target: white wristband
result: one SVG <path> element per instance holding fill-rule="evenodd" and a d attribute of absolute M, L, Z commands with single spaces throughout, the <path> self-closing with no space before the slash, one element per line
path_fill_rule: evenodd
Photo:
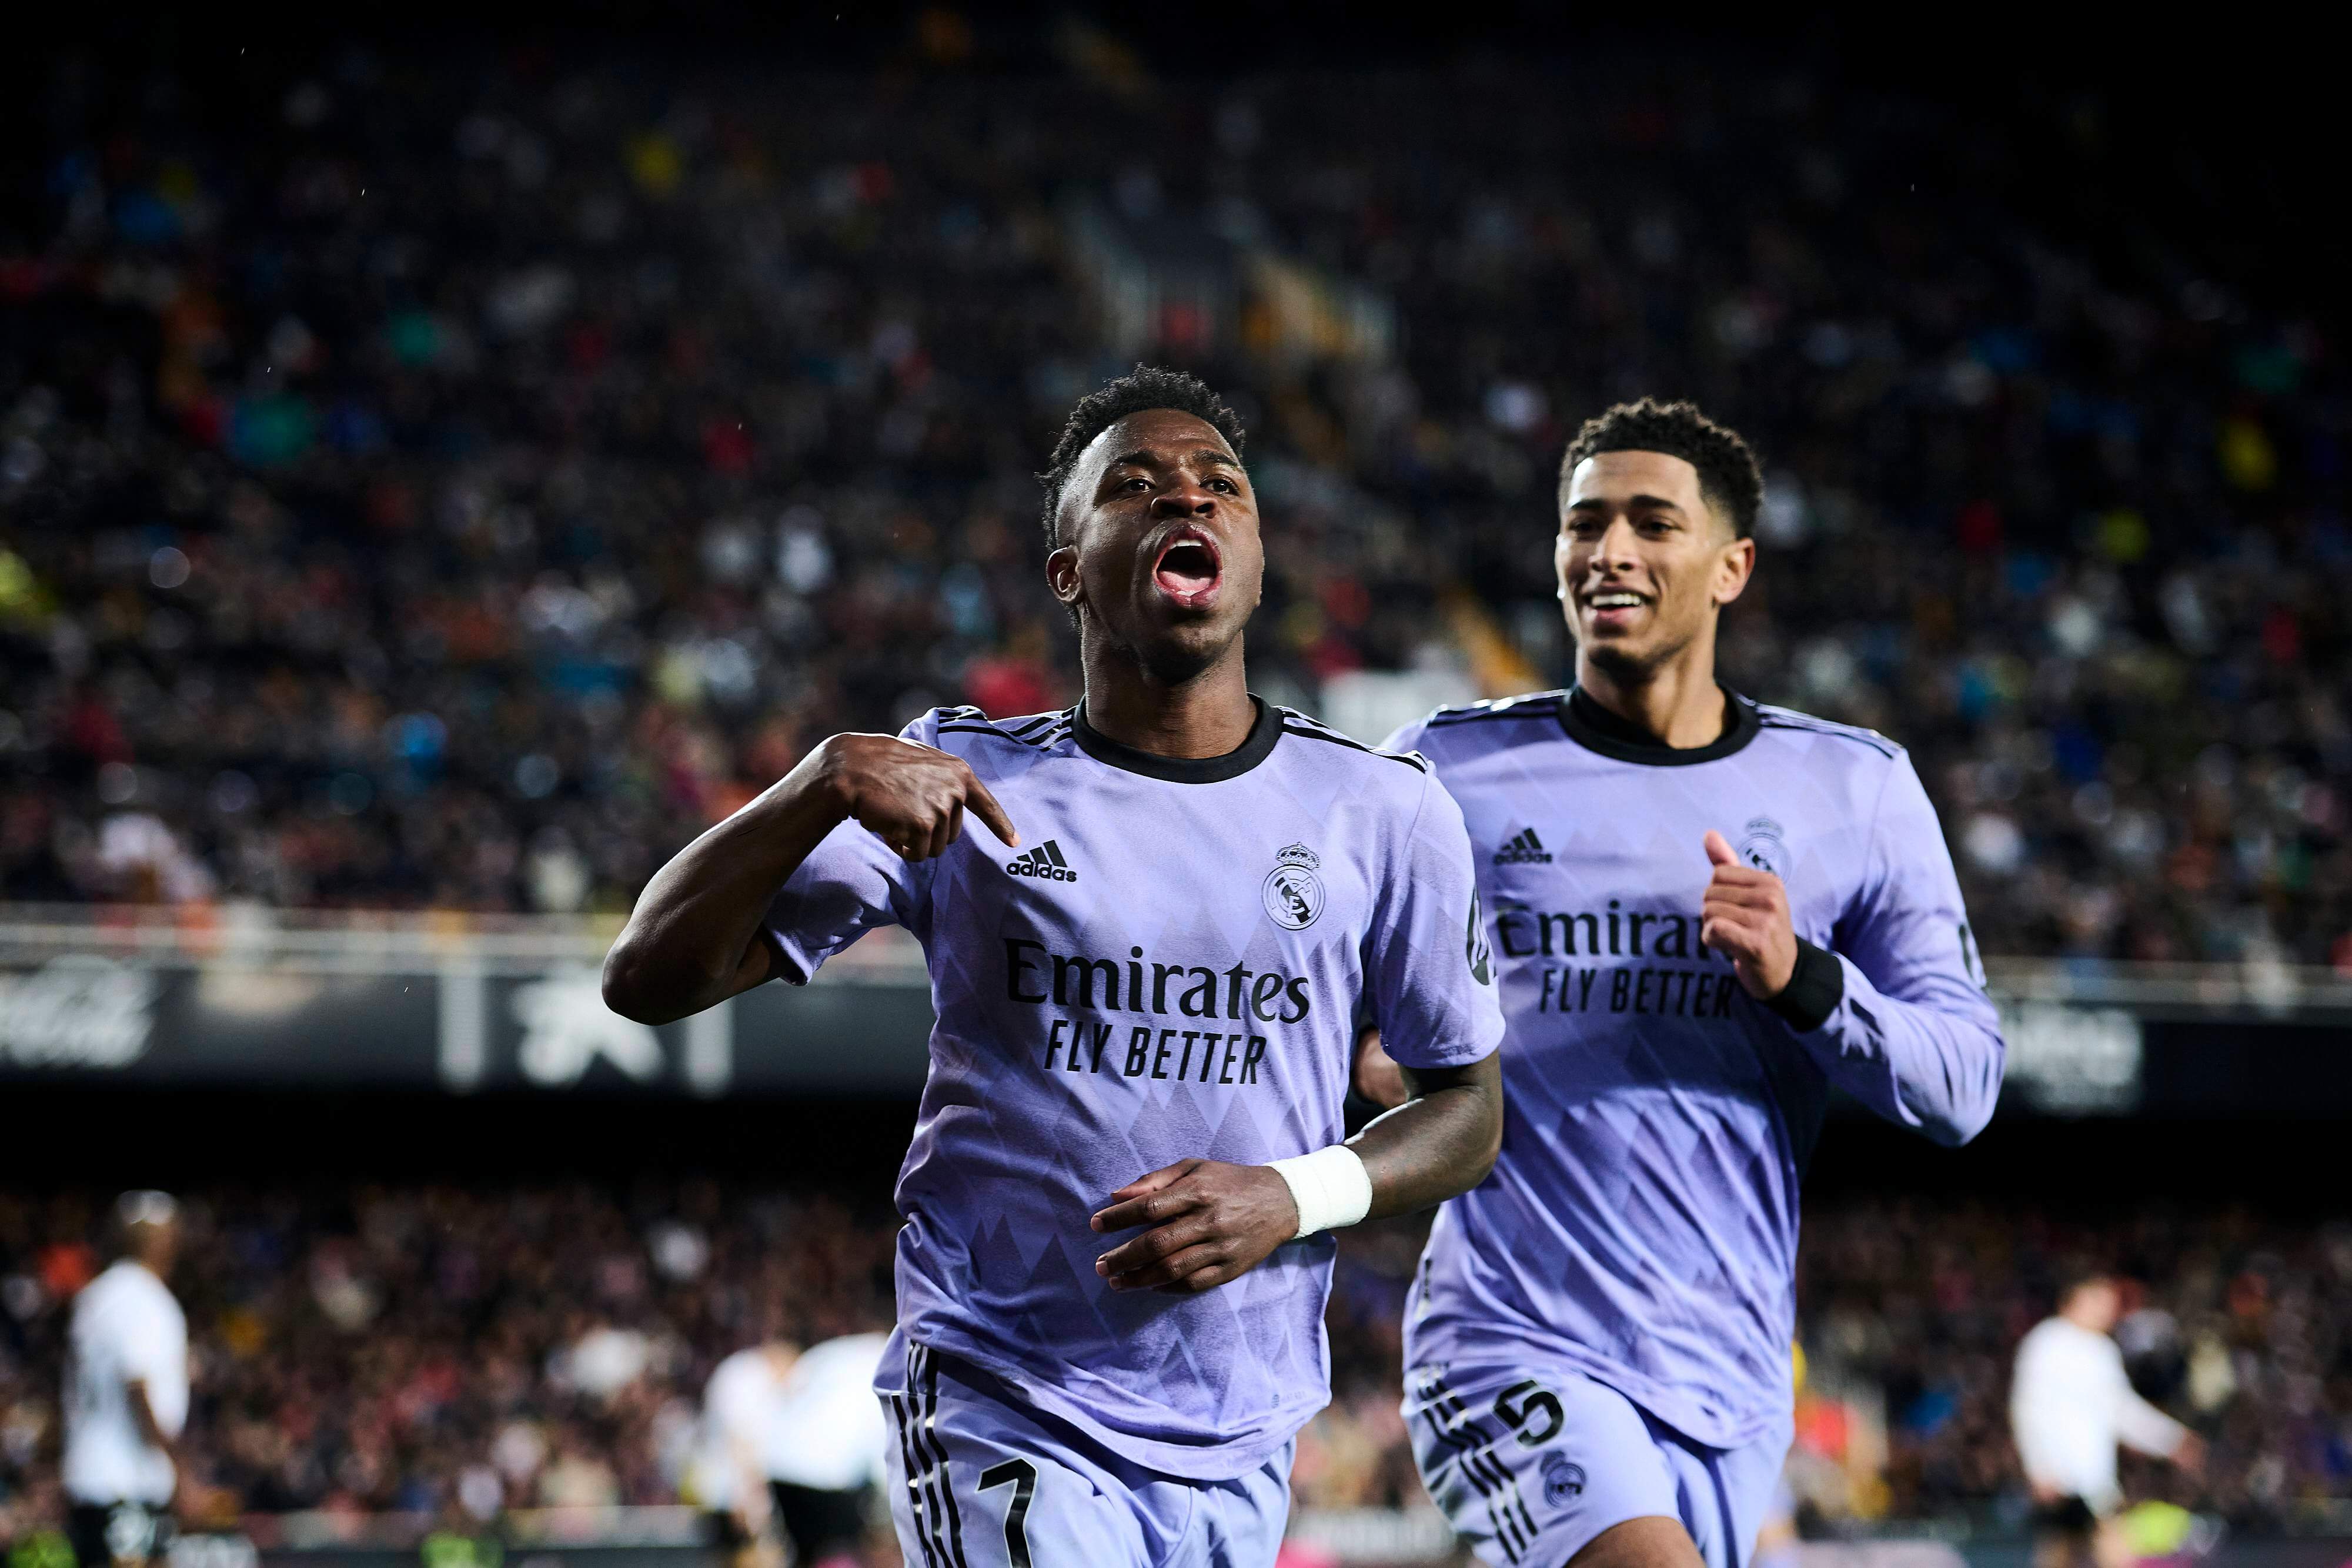
<path fill-rule="evenodd" d="M 1298 1212 L 1298 1226 L 1293 1240 L 1326 1229 L 1353 1225 L 1369 1213 L 1373 1193 L 1370 1179 L 1360 1157 L 1345 1145 L 1333 1145 L 1302 1156 L 1274 1160 L 1269 1164 L 1289 1187 Z"/>

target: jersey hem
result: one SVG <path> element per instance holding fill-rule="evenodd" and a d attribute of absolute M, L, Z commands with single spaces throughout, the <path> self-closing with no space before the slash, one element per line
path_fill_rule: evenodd
<path fill-rule="evenodd" d="M 908 1332 L 908 1340 L 965 1364 L 998 1385 L 997 1390 L 980 1389 L 1029 1406 L 1073 1427 L 1121 1458 L 1181 1481 L 1212 1482 L 1237 1479 L 1258 1469 L 1296 1436 L 1328 1401 L 1328 1386 L 1311 1406 L 1292 1416 L 1284 1415 L 1267 1430 L 1271 1435 L 1244 1439 L 1212 1438 L 1198 1444 L 1172 1443 L 1143 1437 L 1111 1426 L 1087 1412 L 1031 1369 L 989 1353 L 967 1335 L 932 1326 L 919 1335 Z"/>

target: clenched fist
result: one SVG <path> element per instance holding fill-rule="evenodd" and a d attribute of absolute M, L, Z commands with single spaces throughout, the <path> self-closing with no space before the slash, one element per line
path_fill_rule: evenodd
<path fill-rule="evenodd" d="M 1798 947 L 1784 884 L 1779 875 L 1744 864 L 1723 834 L 1709 830 L 1703 846 L 1715 869 L 1702 902 L 1700 940 L 1707 946 L 1732 958 L 1738 981 L 1752 997 L 1768 1002 L 1787 988 L 1796 968 Z"/>
<path fill-rule="evenodd" d="M 843 734 L 830 737 L 806 758 L 799 768 L 813 770 L 811 781 L 840 810 L 910 862 L 936 857 L 960 837 L 967 808 L 1009 846 L 1018 847 L 1020 837 L 1001 806 L 962 759 L 941 750 L 881 734 Z"/>

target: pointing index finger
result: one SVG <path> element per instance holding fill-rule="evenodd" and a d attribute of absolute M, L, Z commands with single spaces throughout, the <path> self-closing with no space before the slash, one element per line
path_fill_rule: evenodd
<path fill-rule="evenodd" d="M 971 776 L 965 791 L 964 805 L 1009 847 L 1017 849 L 1021 843 L 1020 835 L 1001 806 L 976 775 Z"/>

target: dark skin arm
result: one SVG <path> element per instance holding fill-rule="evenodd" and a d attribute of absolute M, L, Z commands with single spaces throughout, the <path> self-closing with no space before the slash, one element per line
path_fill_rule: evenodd
<path fill-rule="evenodd" d="M 1152 1172 L 1114 1193 L 1091 1222 L 1097 1234 L 1151 1227 L 1097 1259 L 1097 1271 L 1117 1291 L 1157 1289 L 1178 1294 L 1195 1294 L 1238 1278 L 1293 1237 L 1299 1220 L 1287 1184 L 1270 1167 L 1191 1158 Z M 1468 1189 L 1485 1178 L 1499 1151 L 1504 1123 L 1499 1054 L 1463 1067 L 1441 1070 L 1400 1069 L 1405 1099 L 1347 1142 L 1364 1163 L 1373 1190 L 1368 1220 L 1423 1209 Z"/>
<path fill-rule="evenodd" d="M 689 1016 L 773 977 L 773 955 L 761 933 L 762 917 L 777 890 L 837 824 L 853 817 L 910 862 L 935 857 L 960 837 L 967 808 L 1010 846 L 1020 840 L 1002 809 L 961 758 L 890 736 L 852 734 L 832 737 L 757 799 L 695 840 L 651 878 L 604 966 L 603 996 L 612 1010 L 646 1024 L 662 1024 Z"/>

